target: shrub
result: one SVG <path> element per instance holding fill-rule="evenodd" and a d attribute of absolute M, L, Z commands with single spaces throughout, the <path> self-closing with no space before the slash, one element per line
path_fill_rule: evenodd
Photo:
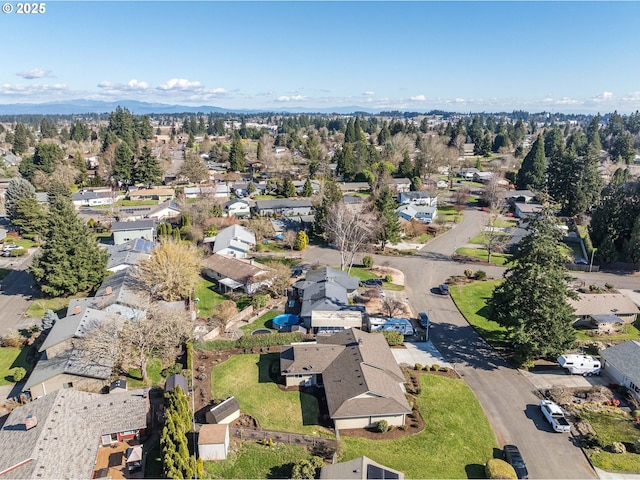
<path fill-rule="evenodd" d="M 429 371 L 431 367 L 429 365 L 425 365 L 424 368 L 425 371 Z"/>
<path fill-rule="evenodd" d="M 26 370 L 21 367 L 17 367 L 12 370 L 12 374 L 13 380 L 14 382 L 18 382 L 22 380 L 26 375 Z"/>
<path fill-rule="evenodd" d="M 190 371 L 193 369 L 193 342 L 190 340 L 186 342 L 186 369 Z"/>
<path fill-rule="evenodd" d="M 517 476 L 515 471 L 512 466 L 502 459 L 493 458 L 488 460 L 485 466 L 485 471 L 487 479 L 510 479 L 517 480 Z"/>
<path fill-rule="evenodd" d="M 259 310 L 267 306 L 271 297 L 267 294 L 255 294 L 253 297 L 251 302 L 254 309 Z"/>
<path fill-rule="evenodd" d="M 16 331 L 11 331 L 0 340 L 0 346 L 4 347 L 15 348 L 19 348 L 24 344 L 24 338 Z"/>
<path fill-rule="evenodd" d="M 640 453 L 640 438 L 637 438 L 634 442 L 633 448 L 635 453 Z"/>
<path fill-rule="evenodd" d="M 393 330 L 387 331 L 381 331 L 381 332 L 385 338 L 389 346 L 395 346 L 402 345 L 404 341 L 404 336 L 400 332 L 396 331 L 391 331 Z"/>
<path fill-rule="evenodd" d="M 371 256 L 367 255 L 368 256 L 364 256 L 362 260 L 362 263 L 365 268 L 372 268 L 374 264 L 374 260 L 373 259 Z"/>
<path fill-rule="evenodd" d="M 604 285 L 606 289 L 611 290 L 615 289 L 614 288 L 614 285 L 610 283 L 605 283 Z"/>
<path fill-rule="evenodd" d="M 387 421 L 386 420 L 382 420 L 378 422 L 376 428 L 378 432 L 383 433 L 387 432 L 389 429 L 389 425 Z"/>
<path fill-rule="evenodd" d="M 431 371 L 439 371 L 440 367 L 438 364 L 433 364 L 431 367 Z"/>
<path fill-rule="evenodd" d="M 393 276 L 389 274 L 386 274 L 384 278 L 385 282 L 390 283 L 394 282 L 393 281 Z"/>
<path fill-rule="evenodd" d="M 10 251 L 10 257 L 18 257 L 23 256 L 27 254 L 27 249 L 23 248 L 19 248 Z"/>
<path fill-rule="evenodd" d="M 599 437 L 596 435 L 592 433 L 588 433 L 583 439 L 583 446 L 586 448 L 602 448 L 602 443 Z"/>
<path fill-rule="evenodd" d="M 635 418 L 640 418 L 640 410 L 633 410 L 632 415 Z"/>
<path fill-rule="evenodd" d="M 472 269 L 468 268 L 464 270 L 464 275 L 469 279 L 473 277 L 473 273 L 474 273 Z"/>
<path fill-rule="evenodd" d="M 422 370 L 423 366 L 422 364 L 416 363 L 414 367 L 414 369 L 420 371 L 418 370 Z"/>
<path fill-rule="evenodd" d="M 441 367 L 439 371 L 444 372 L 448 372 L 450 371 L 449 367 L 444 366 L 442 367 Z"/>
<path fill-rule="evenodd" d="M 474 278 L 477 280 L 482 280 L 486 279 L 487 275 L 485 271 L 479 270 L 475 273 L 475 274 Z"/>
<path fill-rule="evenodd" d="M 181 363 L 174 363 L 174 364 L 168 367 L 164 368 L 161 372 L 161 376 L 166 378 L 174 374 L 179 374 L 182 372 L 183 366 Z"/>

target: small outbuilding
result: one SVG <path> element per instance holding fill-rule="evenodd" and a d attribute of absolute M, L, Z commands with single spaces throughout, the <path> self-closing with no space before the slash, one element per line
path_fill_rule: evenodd
<path fill-rule="evenodd" d="M 319 479 L 367 480 L 372 479 L 404 479 L 405 475 L 401 472 L 390 468 L 376 462 L 364 456 L 349 461 L 333 464 L 322 467 L 320 473 Z"/>
<path fill-rule="evenodd" d="M 228 455 L 230 438 L 229 433 L 229 428 L 227 424 L 203 424 L 199 431 L 198 438 L 198 447 L 199 457 L 206 461 L 209 460 L 225 460 Z"/>
<path fill-rule="evenodd" d="M 219 404 L 214 406 L 206 412 L 205 416 L 207 424 L 228 424 L 240 417 L 240 408 L 237 400 L 233 395 Z"/>
<path fill-rule="evenodd" d="M 185 377 L 179 374 L 173 374 L 166 379 L 165 386 L 165 393 L 171 390 L 174 388 L 178 387 L 182 388 L 183 392 L 187 395 L 189 392 L 188 385 Z"/>

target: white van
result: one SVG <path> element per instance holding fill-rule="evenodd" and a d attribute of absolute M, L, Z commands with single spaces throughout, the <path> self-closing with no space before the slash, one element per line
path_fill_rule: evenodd
<path fill-rule="evenodd" d="M 567 369 L 570 374 L 577 374 L 585 376 L 596 375 L 600 375 L 601 363 L 596 357 L 574 354 L 568 354 L 566 355 L 561 355 L 557 360 L 561 367 Z"/>

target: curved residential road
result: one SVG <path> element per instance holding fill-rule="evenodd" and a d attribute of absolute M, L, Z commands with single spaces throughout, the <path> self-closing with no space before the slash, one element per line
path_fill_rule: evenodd
<path fill-rule="evenodd" d="M 462 275 L 465 268 L 479 269 L 477 264 L 466 265 L 451 260 L 451 256 L 457 248 L 481 231 L 485 223 L 483 212 L 470 209 L 465 212 L 463 221 L 450 231 L 436 238 L 415 254 L 405 257 L 373 256 L 377 265 L 388 265 L 402 270 L 405 275 L 406 293 L 412 307 L 417 311 L 429 312 L 432 322 L 431 339 L 448 361 L 454 364 L 456 369 L 474 392 L 486 414 L 500 446 L 510 442 L 519 446 L 527 463 L 531 478 L 598 478 L 580 448 L 574 445 L 571 436 L 553 432 L 541 413 L 538 404 L 539 398 L 533 385 L 484 341 L 460 314 L 450 297 L 437 294 L 435 287 L 452 275 Z M 621 288 L 640 289 L 640 278 L 599 273 L 575 275 L 589 283 L 603 284 L 609 282 Z M 339 251 L 311 246 L 303 255 L 307 262 L 339 266 Z M 497 278 L 502 276 L 504 267 L 482 266 L 489 276 Z"/>
<path fill-rule="evenodd" d="M 5 268 L 9 268 L 13 270 L 10 274 L 1 281 L 0 296 L 0 336 L 4 335 L 8 330 L 16 330 L 20 325 L 24 318 L 24 314 L 33 300 L 32 295 L 35 284 L 35 280 L 27 271 L 33 260 L 33 256 L 37 249 L 30 249 L 29 255 L 25 257 L 19 257 L 9 258 L 1 257 L 0 263 L 0 267 Z"/>

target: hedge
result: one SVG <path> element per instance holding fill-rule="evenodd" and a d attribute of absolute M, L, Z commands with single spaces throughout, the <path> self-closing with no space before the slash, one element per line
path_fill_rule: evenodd
<path fill-rule="evenodd" d="M 485 472 L 488 479 L 510 479 L 517 480 L 517 475 L 513 467 L 505 461 L 501 459 L 493 458 L 486 463 L 485 468 Z"/>
<path fill-rule="evenodd" d="M 239 348 L 266 347 L 280 345 L 287 345 L 294 342 L 301 342 L 305 340 L 305 336 L 297 331 L 292 333 L 278 333 L 259 335 L 245 335 L 237 340 L 218 340 L 198 342 L 194 345 L 194 349 L 212 351 Z"/>

